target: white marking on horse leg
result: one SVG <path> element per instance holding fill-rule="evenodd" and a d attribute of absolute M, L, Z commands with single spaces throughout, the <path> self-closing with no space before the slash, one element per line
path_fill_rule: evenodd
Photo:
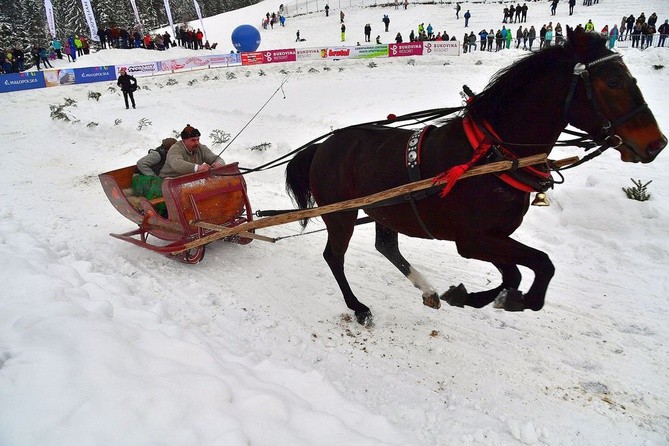
<path fill-rule="evenodd" d="M 406 277 L 412 282 L 414 286 L 422 291 L 423 303 L 427 306 L 437 309 L 440 308 L 440 301 L 436 292 L 436 291 L 419 272 L 412 267 L 410 267 L 410 274 Z"/>

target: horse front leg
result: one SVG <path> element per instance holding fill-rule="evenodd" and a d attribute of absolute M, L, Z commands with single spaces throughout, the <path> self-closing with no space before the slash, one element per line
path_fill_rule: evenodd
<path fill-rule="evenodd" d="M 479 308 L 494 301 L 496 307 L 503 308 L 509 311 L 520 311 L 527 309 L 538 311 L 543 307 L 548 286 L 554 274 L 555 269 L 547 254 L 534 248 L 529 247 L 508 237 L 481 236 L 456 240 L 458 251 L 463 257 L 492 262 L 502 273 L 503 281 L 500 286 L 490 290 L 472 293 L 467 293 L 462 284 L 457 287 L 453 287 L 441 297 L 452 305 L 462 306 L 466 305 Z M 516 289 L 520 283 L 520 273 L 516 265 L 525 266 L 534 272 L 535 278 L 528 292 L 524 296 Z"/>
<path fill-rule="evenodd" d="M 376 225 L 376 233 L 375 248 L 382 254 L 410 280 L 415 287 L 422 291 L 423 304 L 434 309 L 439 309 L 441 305 L 437 292 L 418 271 L 414 269 L 402 255 L 399 250 L 398 241 L 398 233 L 395 231 L 377 222 Z"/>
<path fill-rule="evenodd" d="M 328 238 L 326 246 L 323 253 L 323 257 L 330 268 L 333 275 L 343 295 L 347 307 L 355 312 L 356 320 L 363 325 L 369 325 L 372 321 L 372 314 L 369 308 L 360 302 L 354 294 L 345 275 L 344 268 L 344 261 L 346 252 L 354 229 L 357 212 L 331 214 L 323 216 L 328 232 Z"/>

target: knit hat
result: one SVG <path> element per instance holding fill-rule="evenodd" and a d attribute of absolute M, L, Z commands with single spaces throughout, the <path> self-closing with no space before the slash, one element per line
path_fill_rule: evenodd
<path fill-rule="evenodd" d="M 198 137 L 201 136 L 200 131 L 188 124 L 187 125 L 182 131 L 180 135 L 182 139 L 186 139 L 194 137 Z"/>
<path fill-rule="evenodd" d="M 174 138 L 169 137 L 171 138 L 162 139 L 162 145 L 165 149 L 169 149 L 172 145 L 176 144 L 177 140 Z"/>

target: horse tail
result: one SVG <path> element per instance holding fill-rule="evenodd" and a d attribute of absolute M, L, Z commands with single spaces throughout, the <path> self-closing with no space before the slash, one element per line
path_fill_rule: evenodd
<path fill-rule="evenodd" d="M 301 151 L 287 164 L 286 173 L 286 190 L 300 209 L 312 208 L 315 202 L 311 189 L 309 178 L 310 167 L 315 154 L 320 144 L 312 144 Z M 307 225 L 309 219 L 305 218 L 299 222 L 303 228 Z"/>

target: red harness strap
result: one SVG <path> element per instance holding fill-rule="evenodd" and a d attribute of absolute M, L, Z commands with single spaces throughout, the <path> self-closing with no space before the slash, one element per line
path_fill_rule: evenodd
<path fill-rule="evenodd" d="M 445 182 L 446 183 L 440 195 L 442 198 L 447 195 L 460 177 L 473 165 L 491 149 L 492 143 L 488 140 L 483 132 L 474 122 L 468 114 L 462 119 L 463 128 L 471 146 L 475 150 L 471 160 L 464 164 L 455 166 L 435 177 L 434 184 Z"/>
<path fill-rule="evenodd" d="M 471 160 L 464 164 L 455 166 L 435 177 L 434 184 L 447 182 L 439 196 L 443 197 L 447 195 L 460 177 L 485 155 L 489 152 L 493 145 L 485 133 L 474 121 L 468 114 L 462 120 L 463 129 L 468 140 L 474 151 L 473 155 Z M 496 175 L 510 186 L 525 192 L 532 192 L 537 190 L 534 187 L 519 180 L 507 173 L 501 173 Z M 533 176 L 544 179 L 550 178 L 550 173 L 539 170 L 530 166 L 522 169 Z M 500 140 L 496 133 L 491 127 L 488 122 L 484 122 L 485 130 L 496 139 Z M 498 146 L 500 151 L 506 156 L 512 159 L 517 159 L 516 155 L 504 148 Z"/>

